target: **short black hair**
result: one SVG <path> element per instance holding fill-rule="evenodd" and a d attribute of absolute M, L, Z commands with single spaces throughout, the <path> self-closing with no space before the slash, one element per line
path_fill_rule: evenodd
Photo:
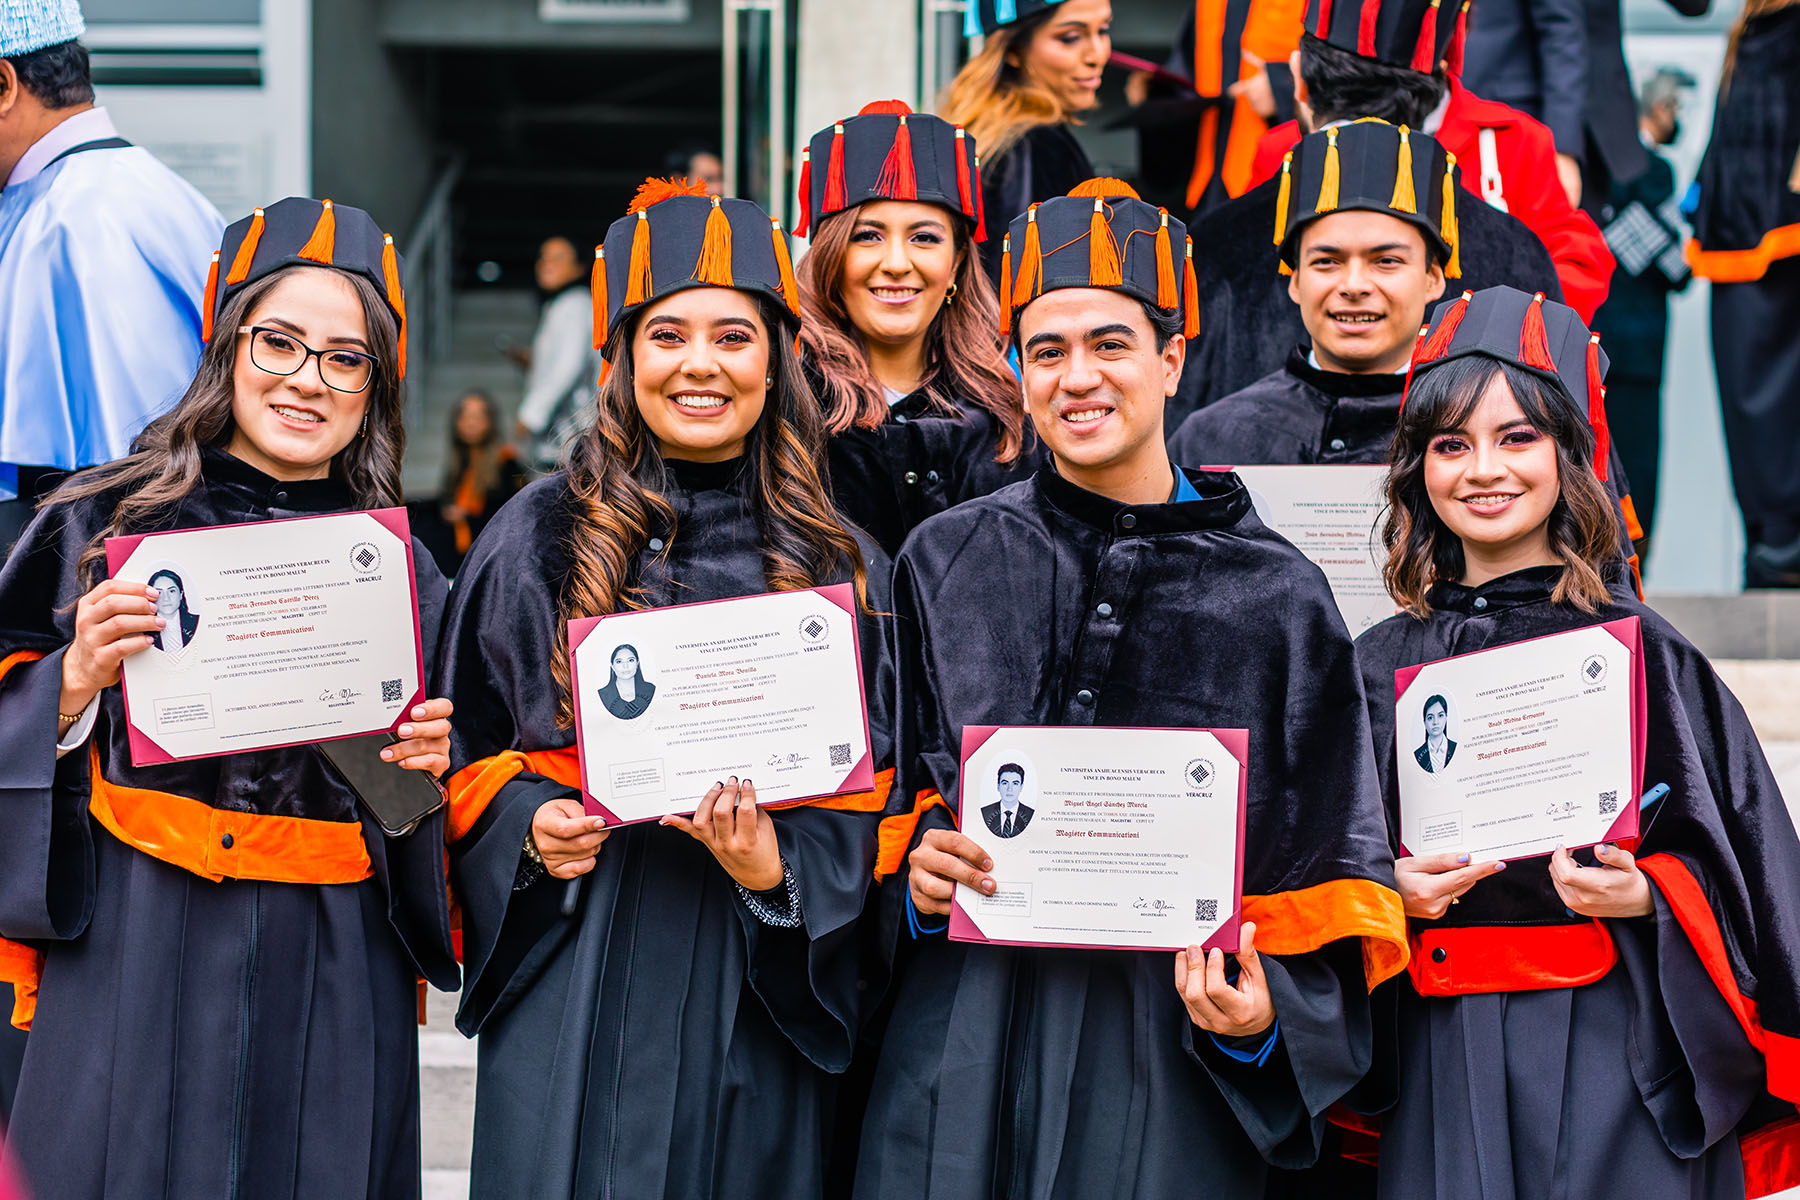
<path fill-rule="evenodd" d="M 92 103 L 95 98 L 91 80 L 88 51 L 77 41 L 70 40 L 24 54 L 9 57 L 22 88 L 38 99 L 47 109 L 56 110 Z"/>
<path fill-rule="evenodd" d="M 1001 766 L 996 773 L 996 782 L 1007 773 L 1013 773 L 1018 776 L 1022 785 L 1025 778 L 1024 768 L 1018 764 L 1009 762 Z"/>
<path fill-rule="evenodd" d="M 1448 706 L 1445 697 L 1440 694 L 1434 694 L 1427 699 L 1421 713 L 1427 715 L 1433 706 L 1441 708 L 1447 720 L 1448 714 Z"/>
<path fill-rule="evenodd" d="M 1308 33 L 1300 38 L 1300 77 L 1305 82 L 1315 127 L 1334 121 L 1372 117 L 1419 130 L 1443 97 L 1446 85 L 1441 65 L 1431 76 L 1343 50 Z"/>

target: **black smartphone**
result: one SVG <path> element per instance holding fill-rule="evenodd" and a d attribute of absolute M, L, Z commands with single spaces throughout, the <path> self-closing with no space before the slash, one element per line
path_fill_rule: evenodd
<path fill-rule="evenodd" d="M 391 732 L 315 743 L 317 748 L 352 789 L 386 835 L 396 837 L 411 833 L 420 821 L 444 805 L 447 798 L 442 785 L 427 772 L 402 769 L 380 757 L 381 751 L 401 740 Z"/>

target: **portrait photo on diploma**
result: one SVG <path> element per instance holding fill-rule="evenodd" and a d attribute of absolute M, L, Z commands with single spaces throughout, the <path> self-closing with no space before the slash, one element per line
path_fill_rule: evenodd
<path fill-rule="evenodd" d="M 1608 841 L 1629 843 L 1638 833 L 1638 805 L 1644 753 L 1646 704 L 1638 618 L 1632 617 L 1397 670 L 1394 749 L 1399 788 L 1402 849 L 1408 854 L 1466 853 L 1474 859 L 1516 859 Z"/>
<path fill-rule="evenodd" d="M 407 709 L 423 700 L 423 664 L 410 533 L 404 509 L 398 508 L 109 538 L 105 545 L 110 575 L 155 589 L 156 612 L 163 620 L 147 652 L 126 658 L 121 681 L 133 761 L 138 766 L 389 732 L 401 722 Z"/>
<path fill-rule="evenodd" d="M 996 887 L 990 895 L 959 885 L 953 900 L 949 934 L 952 940 L 1031 946 L 1061 945 L 1121 949 L 1182 949 L 1194 944 L 1235 951 L 1241 901 L 1242 838 L 1247 784 L 1247 734 L 1242 730 L 964 726 L 960 826 L 991 856 Z"/>

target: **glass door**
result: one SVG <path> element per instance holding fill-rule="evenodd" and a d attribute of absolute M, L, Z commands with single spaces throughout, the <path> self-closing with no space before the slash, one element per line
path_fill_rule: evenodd
<path fill-rule="evenodd" d="M 797 0 L 723 0 L 723 157 L 726 194 L 756 201 L 787 226 L 791 225 L 793 163 L 788 147 L 792 144 L 796 49 Z"/>

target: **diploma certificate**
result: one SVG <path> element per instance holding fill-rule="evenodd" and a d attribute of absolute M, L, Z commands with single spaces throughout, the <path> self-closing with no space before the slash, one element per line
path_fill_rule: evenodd
<path fill-rule="evenodd" d="M 873 766 L 863 689 L 853 586 L 848 584 L 621 613 L 569 622 L 578 745 L 586 810 L 619 825 L 693 812 L 713 783 L 733 775 L 754 781 L 759 804 L 784 804 L 873 788 Z"/>
<path fill-rule="evenodd" d="M 1467 853 L 1474 860 L 1523 858 L 1637 836 L 1645 735 L 1645 698 L 1639 618 L 1631 617 L 1396 671 L 1396 754 L 1403 850 L 1407 854 Z"/>
<path fill-rule="evenodd" d="M 123 686 L 133 764 L 139 766 L 391 731 L 423 697 L 423 666 L 410 532 L 403 507 L 106 539 L 105 548 L 111 577 L 158 588 L 166 624 L 151 647 L 124 659 Z"/>
<path fill-rule="evenodd" d="M 948 936 L 960 941 L 1174 951 L 1194 945 L 1236 951 L 1240 919 L 1247 752 L 1247 731 L 1062 727 L 966 726 L 963 731 L 960 829 L 990 854 L 997 888 L 991 896 L 957 885 Z"/>
<path fill-rule="evenodd" d="M 1377 525 L 1386 506 L 1384 487 L 1388 467 L 1380 465 L 1265 465 L 1230 467 L 1248 487 L 1256 513 L 1263 523 L 1285 537 L 1324 573 L 1352 638 L 1398 611 L 1381 578 L 1385 552 L 1380 546 Z"/>

